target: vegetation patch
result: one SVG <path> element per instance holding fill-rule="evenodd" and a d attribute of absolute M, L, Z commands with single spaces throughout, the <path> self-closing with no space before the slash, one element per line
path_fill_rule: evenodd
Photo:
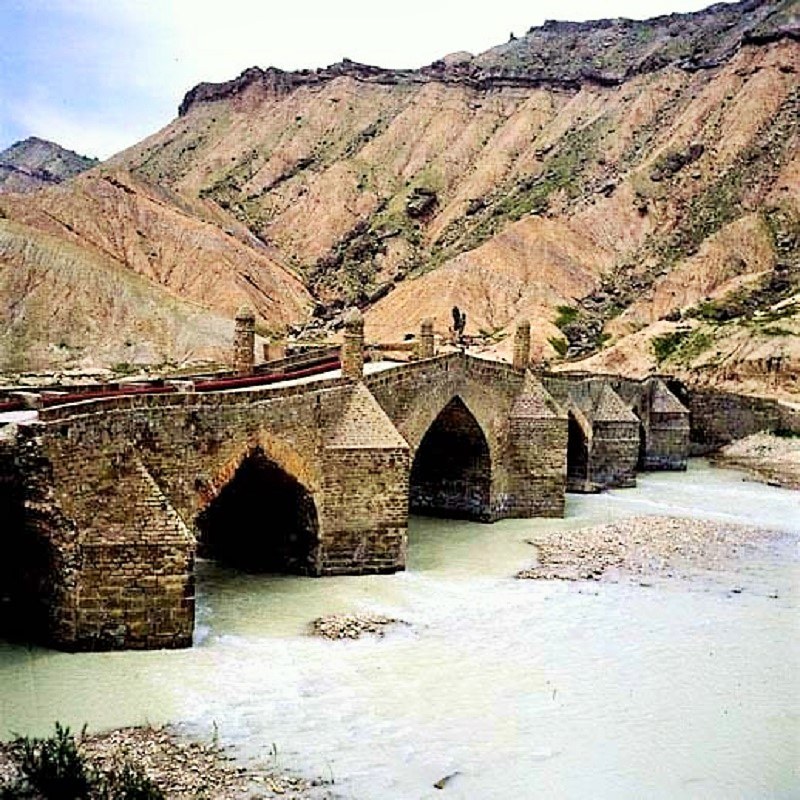
<path fill-rule="evenodd" d="M 563 358 L 568 353 L 569 343 L 566 338 L 556 337 L 552 337 L 547 340 L 559 356 Z"/>
<path fill-rule="evenodd" d="M 55 723 L 55 734 L 46 738 L 17 737 L 11 745 L 11 752 L 16 756 L 17 775 L 0 786 L 0 799 L 5 800 L 105 800 L 163 800 L 166 796 L 142 771 L 140 767 L 126 761 L 114 769 L 103 771 L 92 765 L 81 751 L 78 743 L 68 728 Z"/>
<path fill-rule="evenodd" d="M 676 330 L 654 337 L 651 341 L 651 347 L 657 362 L 659 365 L 668 360 L 689 364 L 712 345 L 713 341 L 712 337 L 708 332 L 700 330 L 693 330 L 686 328 L 680 328 Z"/>

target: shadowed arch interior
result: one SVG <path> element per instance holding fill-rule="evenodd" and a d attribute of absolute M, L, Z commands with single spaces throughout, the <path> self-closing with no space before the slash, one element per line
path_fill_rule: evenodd
<path fill-rule="evenodd" d="M 587 437 L 583 429 L 571 410 L 568 415 L 567 471 L 568 480 L 577 484 L 585 483 L 589 478 L 589 458 Z"/>
<path fill-rule="evenodd" d="M 315 572 L 315 560 L 318 543 L 318 518 L 314 500 L 306 488 L 267 457 L 260 448 L 256 448 L 243 461 L 232 478 L 205 510 L 198 515 L 196 522 L 199 533 L 199 554 L 253 572 L 282 572 L 308 574 Z"/>
<path fill-rule="evenodd" d="M 480 426 L 473 415 L 459 397 L 454 397 L 439 414 L 424 436 L 416 452 L 410 475 L 410 509 L 414 513 L 485 521 L 491 519 L 491 461 L 488 443 Z"/>

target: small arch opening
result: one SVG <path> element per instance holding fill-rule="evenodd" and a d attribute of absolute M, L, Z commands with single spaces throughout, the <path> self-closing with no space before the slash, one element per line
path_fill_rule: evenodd
<path fill-rule="evenodd" d="M 410 511 L 420 514 L 487 521 L 491 518 L 491 461 L 488 443 L 478 422 L 460 398 L 456 396 L 439 414 L 426 433 L 417 449 L 410 474 Z"/>
<path fill-rule="evenodd" d="M 199 533 L 198 554 L 249 572 L 314 574 L 319 532 L 317 510 L 313 498 L 305 487 L 264 454 L 263 450 L 256 448 L 243 461 L 232 478 L 219 494 L 197 517 L 196 524 Z"/>
<path fill-rule="evenodd" d="M 573 488 L 580 487 L 585 487 L 589 479 L 589 452 L 588 441 L 584 431 L 574 414 L 570 411 L 568 415 L 567 469 L 568 484 Z"/>

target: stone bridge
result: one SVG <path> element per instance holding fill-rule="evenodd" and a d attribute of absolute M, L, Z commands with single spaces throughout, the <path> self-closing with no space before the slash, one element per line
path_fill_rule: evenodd
<path fill-rule="evenodd" d="M 566 484 L 583 491 L 633 482 L 635 468 L 682 468 L 688 451 L 688 413 L 660 381 L 618 383 L 552 374 L 541 376 L 528 369 L 529 328 L 519 327 L 513 365 L 457 353 L 435 356 L 432 335 L 423 327 L 418 361 L 400 365 L 363 365 L 363 325 L 356 317 L 348 321 L 340 375 L 201 393 L 192 390 L 93 399 L 40 409 L 36 419 L 4 428 L 0 437 L 0 506 L 4 568 L 0 568 L 0 615 L 18 620 L 25 636 L 68 649 L 156 648 L 190 646 L 194 624 L 194 560 L 197 553 L 252 570 L 316 575 L 386 573 L 405 568 L 408 511 L 491 522 L 508 517 L 563 516 Z M 247 339 L 236 346 L 247 362 Z"/>

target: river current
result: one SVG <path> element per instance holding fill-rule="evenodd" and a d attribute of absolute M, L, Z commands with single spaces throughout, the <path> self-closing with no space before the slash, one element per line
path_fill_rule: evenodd
<path fill-rule="evenodd" d="M 398 575 L 316 579 L 245 575 L 209 562 L 199 564 L 196 645 L 185 651 L 68 654 L 0 642 L 0 738 L 49 732 L 55 720 L 95 729 L 141 723 L 177 722 L 191 733 L 232 746 L 237 755 L 333 782 L 327 790 L 342 798 L 800 798 L 800 493 L 743 481 L 737 472 L 713 469 L 699 460 L 684 474 L 642 474 L 637 488 L 590 496 L 569 496 L 565 520 L 514 520 L 490 525 L 413 517 L 409 528 L 409 570 Z M 790 535 L 744 555 L 726 571 L 699 571 L 689 579 L 661 577 L 603 582 L 516 581 L 512 575 L 533 563 L 535 551 L 526 541 L 534 530 L 549 527 L 578 527 L 640 514 L 688 516 L 743 522 L 781 530 Z M 326 613 L 374 611 L 408 621 L 381 638 L 331 642 L 307 636 L 309 621 Z M 441 792 L 433 783 L 452 775 Z"/>

